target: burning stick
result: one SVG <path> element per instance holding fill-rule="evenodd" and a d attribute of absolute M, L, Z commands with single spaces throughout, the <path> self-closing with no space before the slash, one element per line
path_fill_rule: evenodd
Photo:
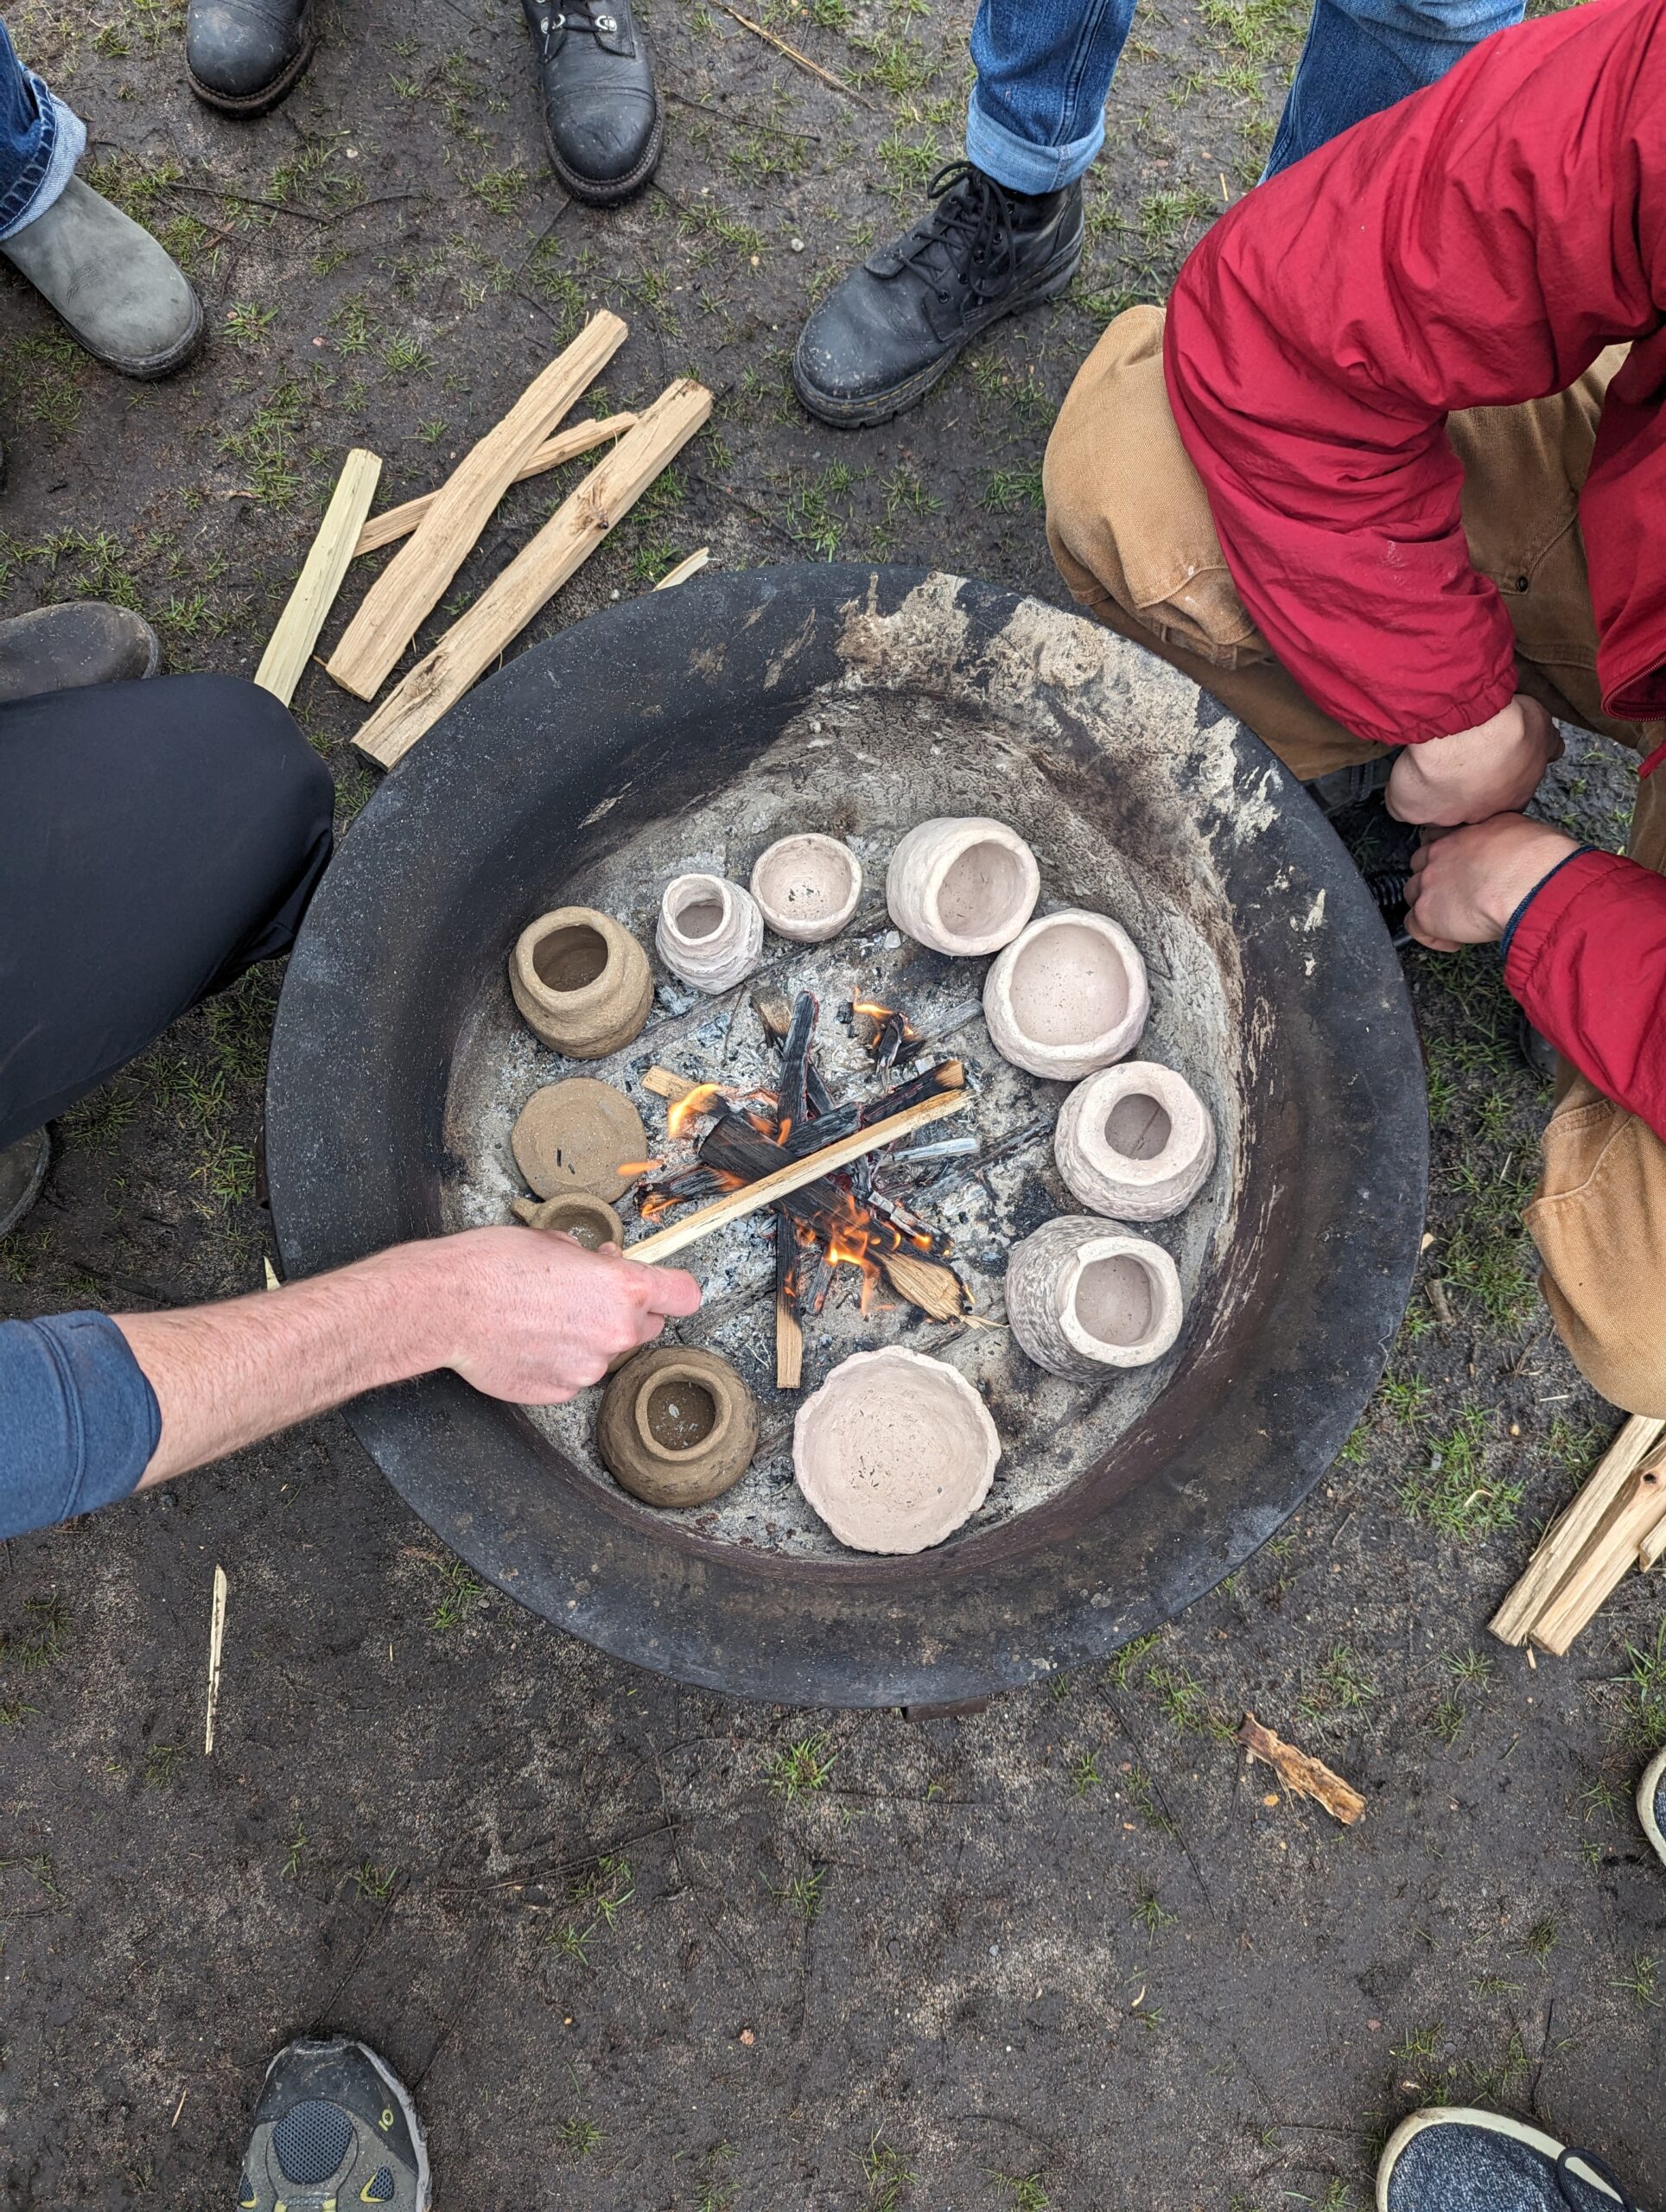
<path fill-rule="evenodd" d="M 881 1003 L 853 999 L 853 1012 L 871 1020 L 874 1030 L 867 1047 L 877 1068 L 889 1070 L 901 1058 L 912 1058 L 919 1047 L 921 1040 L 905 1014 Z"/>
<path fill-rule="evenodd" d="M 784 1210 L 778 1209 L 776 1219 L 776 1289 L 775 1302 L 776 1389 L 792 1391 L 801 1388 L 804 1342 L 802 1327 L 795 1307 L 798 1257 L 794 1224 Z"/>

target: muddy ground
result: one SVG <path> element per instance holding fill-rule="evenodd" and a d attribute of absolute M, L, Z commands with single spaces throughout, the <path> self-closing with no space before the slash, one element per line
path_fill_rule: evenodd
<path fill-rule="evenodd" d="M 1343 1459 L 1294 1523 L 1153 1645 L 962 1720 L 783 1713 L 693 1694 L 601 1659 L 475 1583 L 403 1508 L 336 1418 L 143 1501 L 0 1552 L 0 2201 L 8 2209 L 226 2205 L 267 2055 L 297 2031 L 340 2028 L 371 2038 L 417 2088 L 445 2207 L 1064 2212 L 1364 2205 L 1376 2146 L 1399 2113 L 1438 2096 L 1495 2101 L 1605 2151 L 1644 2199 L 1666 2192 L 1658 2084 L 1666 1885 L 1629 1808 L 1636 1771 L 1666 1728 L 1660 1602 L 1635 1579 L 1567 1661 L 1531 1669 L 1484 1629 L 1535 1535 L 1615 1426 L 1549 1336 L 1516 1221 L 1547 1096 L 1517 1062 L 1495 962 L 1408 955 L 1434 1104 L 1434 1243 L 1388 1377 Z M 535 626 L 535 638 L 646 585 L 701 543 L 729 565 L 843 555 L 933 560 L 1061 599 L 1040 531 L 1040 454 L 1073 366 L 1116 306 L 1161 294 L 1187 244 L 1255 175 L 1296 47 L 1299 0 L 1144 6 L 1093 185 L 1091 258 L 1069 301 L 983 343 L 912 417 L 842 438 L 798 415 L 784 371 L 806 302 L 905 213 L 957 138 L 967 73 L 963 0 L 768 0 L 771 23 L 853 88 L 835 92 L 702 0 L 651 0 L 669 128 L 658 187 L 613 216 L 567 206 L 545 168 L 519 12 L 506 0 L 328 5 L 314 70 L 279 112 L 239 127 L 200 109 L 183 86 L 177 0 L 14 14 L 19 47 L 87 117 L 96 179 L 164 233 L 201 285 L 214 335 L 203 361 L 165 387 L 129 387 L 82 361 L 20 283 L 0 298 L 5 610 L 86 592 L 142 606 L 177 667 L 251 671 L 347 446 L 385 455 L 386 499 L 427 489 L 598 304 L 631 321 L 606 397 L 631 404 L 687 369 L 720 394 L 715 425 Z M 44 1205 L 0 1253 L 3 1311 L 179 1303 L 258 1285 L 270 1232 L 252 1192 L 264 1050 L 277 979 L 267 975 L 190 1020 L 63 1124 Z M 1227 1740 L 1246 1707 L 1333 1761 L 1370 1800 L 1355 1831 L 1282 1798 Z M 372 782 L 346 744 L 353 704 L 312 669 L 296 709 L 338 775 L 345 823 Z M 512 493 L 448 604 L 466 602 L 568 488 L 572 474 Z M 1625 776 L 1588 745 L 1561 772 L 1552 810 L 1612 840 Z M 218 1749 L 200 1753 L 210 1575 L 223 1562 L 232 1589 Z"/>

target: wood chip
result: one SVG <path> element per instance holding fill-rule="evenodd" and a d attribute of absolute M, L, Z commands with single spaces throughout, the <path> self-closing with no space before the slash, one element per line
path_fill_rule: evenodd
<path fill-rule="evenodd" d="M 253 680 L 288 706 L 340 588 L 378 485 L 383 465 L 380 457 L 365 448 L 349 450 L 324 516 L 296 584 L 268 643 Z"/>
<path fill-rule="evenodd" d="M 1284 1742 L 1276 1733 L 1262 1726 L 1252 1713 L 1246 1713 L 1237 1738 L 1251 1757 L 1272 1766 L 1290 1791 L 1314 1799 L 1344 1826 L 1352 1826 L 1364 1815 L 1366 1802 L 1363 1796 L 1319 1760 Z"/>
<path fill-rule="evenodd" d="M 709 547 L 702 547 L 675 565 L 652 588 L 658 593 L 678 586 L 702 569 L 710 560 Z"/>
<path fill-rule="evenodd" d="M 213 1572 L 205 1738 L 205 1755 L 212 1755 L 213 1750 L 226 1627 L 228 1590 L 227 1576 L 222 1566 L 217 1564 Z"/>
<path fill-rule="evenodd" d="M 638 418 L 633 412 L 623 411 L 561 429 L 537 448 L 520 467 L 514 481 L 525 481 L 548 472 L 600 445 L 617 439 L 635 424 Z M 365 522 L 353 551 L 354 557 L 378 550 L 410 534 L 433 506 L 438 491 L 419 495 Z"/>
<path fill-rule="evenodd" d="M 640 1078 L 641 1087 L 652 1095 L 673 1103 L 685 1096 L 700 1086 L 695 1080 L 656 1065 L 650 1068 Z"/>

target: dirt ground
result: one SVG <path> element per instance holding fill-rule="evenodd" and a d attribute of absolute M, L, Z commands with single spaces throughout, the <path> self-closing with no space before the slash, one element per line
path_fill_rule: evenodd
<path fill-rule="evenodd" d="M 1364 2206 L 1376 2148 L 1399 2113 L 1440 2097 L 1497 2102 L 1606 2152 L 1643 2199 L 1666 2194 L 1658 2092 L 1666 1887 L 1629 1807 L 1643 1756 L 1666 1736 L 1666 1628 L 1654 1590 L 1635 1578 L 1567 1662 L 1529 1667 L 1484 1629 L 1548 1516 L 1615 1426 L 1550 1337 L 1517 1223 L 1547 1096 L 1519 1065 L 1495 960 L 1408 955 L 1428 1052 L 1436 1148 L 1427 1270 L 1374 1406 L 1310 1506 L 1240 1573 L 1148 1647 L 963 1719 L 785 1713 L 694 1694 L 602 1659 L 476 1583 L 399 1503 L 338 1418 L 321 1421 L 168 1491 L 0 1553 L 0 2200 L 6 2209 L 226 2206 L 266 2057 L 298 2031 L 349 2030 L 374 2042 L 417 2090 L 447 2208 L 994 2212 Z M 328 5 L 311 75 L 276 115 L 240 127 L 201 110 L 184 88 L 178 0 L 68 10 L 36 0 L 11 18 L 20 48 L 87 118 L 95 180 L 162 231 L 202 288 L 214 336 L 205 359 L 167 386 L 129 387 L 82 360 L 19 283 L 0 299 L 4 610 L 86 592 L 143 607 L 176 667 L 251 671 L 349 445 L 385 456 L 385 499 L 428 488 L 597 305 L 631 321 L 606 398 L 633 404 L 688 370 L 720 394 L 715 424 L 538 623 L 535 638 L 646 585 L 698 544 L 730 566 L 840 555 L 941 562 L 1059 600 L 1038 510 L 1042 442 L 1075 365 L 1116 306 L 1160 295 L 1189 242 L 1256 174 L 1300 36 L 1300 0 L 1159 0 L 1142 8 L 1092 188 L 1090 259 L 1070 299 L 982 344 L 915 416 L 843 437 L 801 417 L 785 368 L 805 306 L 958 149 L 967 0 L 768 0 L 770 23 L 853 89 L 815 80 L 707 0 L 651 0 L 669 129 L 658 186 L 611 216 L 567 205 L 546 170 L 520 14 L 509 0 Z M 252 1192 L 264 1050 L 278 979 L 266 975 L 192 1019 L 62 1125 L 45 1204 L 0 1252 L 0 1311 L 177 1303 L 257 1286 L 270 1233 Z M 1354 1831 L 1282 1797 L 1228 1739 L 1246 1707 L 1333 1762 L 1370 1800 Z M 1627 772 L 1588 743 L 1559 772 L 1550 810 L 1612 841 Z M 347 745 L 353 705 L 314 668 L 296 709 L 338 776 L 345 823 L 372 785 Z M 465 604 L 570 486 L 575 472 L 512 492 L 448 606 Z M 211 1573 L 223 1562 L 232 1592 L 218 1748 L 200 1752 Z"/>

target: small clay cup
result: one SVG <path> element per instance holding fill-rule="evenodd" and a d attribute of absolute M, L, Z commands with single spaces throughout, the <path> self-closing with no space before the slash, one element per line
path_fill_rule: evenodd
<path fill-rule="evenodd" d="M 837 934 L 852 918 L 862 897 L 863 880 L 861 864 L 854 852 L 843 842 L 820 834 L 810 833 L 785 836 L 767 847 L 753 868 L 749 886 L 767 927 L 780 938 L 798 943 L 821 943 Z"/>
<path fill-rule="evenodd" d="M 938 953 L 963 957 L 988 955 L 1011 943 L 1027 922 L 1040 894 L 1040 872 L 1031 848 L 1008 826 L 989 817 L 935 817 L 918 825 L 901 838 L 887 868 L 886 898 L 891 919 L 905 934 Z"/>
<path fill-rule="evenodd" d="M 1184 1308 L 1178 1274 L 1171 1256 L 1159 1246 L 1098 1217 L 1065 1216 L 1050 1221 L 1011 1249 L 1006 1276 L 1007 1317 L 1014 1338 L 1032 1362 L 1054 1374 L 1081 1380 L 1152 1363 L 1171 1349 L 1181 1328 Z"/>
<path fill-rule="evenodd" d="M 582 1192 L 607 1201 L 621 1196 L 634 1178 L 620 1173 L 620 1167 L 642 1162 L 649 1152 L 646 1129 L 633 1102 L 612 1085 L 592 1077 L 571 1077 L 534 1091 L 517 1119 L 511 1134 L 511 1147 L 518 1169 L 538 1198 L 546 1200 Z"/>
<path fill-rule="evenodd" d="M 1089 1076 L 1068 1096 L 1056 1124 L 1053 1149 L 1060 1174 L 1073 1198 L 1093 1212 L 1124 1221 L 1148 1221 L 1171 1217 L 1190 1204 L 1208 1178 L 1217 1151 L 1214 1122 L 1191 1084 L 1176 1071 L 1151 1062 L 1124 1061 Z"/>
<path fill-rule="evenodd" d="M 595 1443 L 601 1459 L 620 1485 L 642 1502 L 657 1507 L 684 1508 L 707 1503 L 732 1487 L 747 1470 L 756 1449 L 759 1428 L 755 1403 L 738 1372 L 729 1363 L 706 1351 L 668 1345 L 642 1350 L 618 1370 L 604 1389 L 598 1417 Z"/>
<path fill-rule="evenodd" d="M 516 1006 L 541 1042 L 571 1058 L 593 1059 L 605 1057 L 633 1042 L 646 1023 L 654 988 L 646 953 L 641 944 L 614 919 L 595 909 L 569 906 L 540 916 L 520 933 L 509 963 L 510 985 Z"/>
<path fill-rule="evenodd" d="M 671 971 L 695 988 L 715 995 L 729 990 L 758 966 L 762 950 L 763 917 L 751 893 L 741 886 L 712 875 L 690 873 L 674 879 L 663 895 L 656 936 L 657 950 Z"/>
<path fill-rule="evenodd" d="M 1032 921 L 992 963 L 984 984 L 984 1015 L 992 1041 L 1005 1058 L 1040 1077 L 1074 1081 L 1126 1055 L 1140 1039 L 1150 1007 L 1145 963 L 1125 930 L 1106 916 L 1079 909 L 1065 909 Z"/>
<path fill-rule="evenodd" d="M 940 1543 L 970 1516 L 987 1498 L 1002 1448 L 995 1426 L 976 1389 L 950 1363 L 897 1346 L 853 1355 L 836 1367 L 795 1416 L 794 1476 L 804 1497 L 840 1542 L 852 1548 L 881 1554 L 911 1554 Z"/>
<path fill-rule="evenodd" d="M 563 1232 L 587 1250 L 598 1251 L 609 1243 L 623 1249 L 625 1231 L 621 1219 L 612 1205 L 589 1193 L 575 1192 L 537 1203 L 523 1198 L 514 1201 L 512 1210 L 520 1220 L 531 1227 Z"/>

